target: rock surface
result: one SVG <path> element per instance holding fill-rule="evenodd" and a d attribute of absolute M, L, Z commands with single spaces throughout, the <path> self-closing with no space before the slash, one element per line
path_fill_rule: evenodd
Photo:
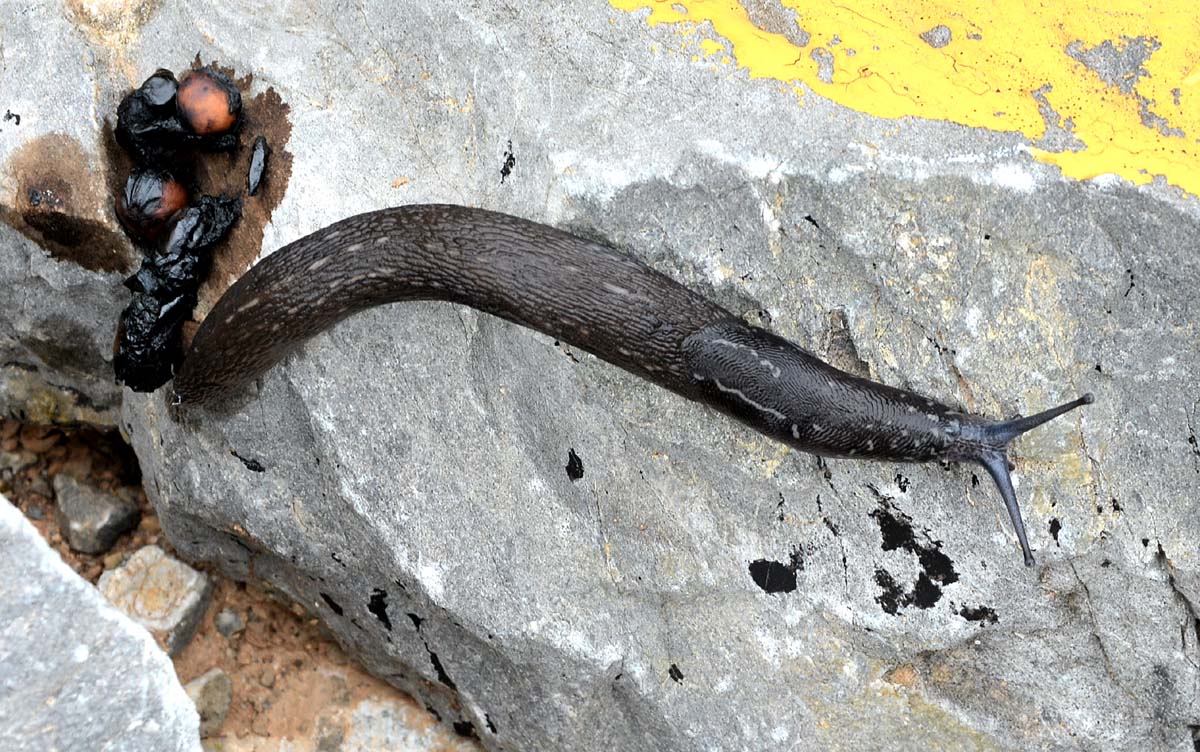
<path fill-rule="evenodd" d="M 89 554 L 102 554 L 108 551 L 120 535 L 136 527 L 140 516 L 140 511 L 135 501 L 85 485 L 65 473 L 59 473 L 53 481 L 60 526 L 73 550 Z"/>
<path fill-rule="evenodd" d="M 6 93 L 1 106 L 10 116 L 0 122 L 0 302 L 0 412 L 38 423 L 75 422 L 116 425 L 121 391 L 112 380 L 111 353 L 115 320 L 127 297 L 119 282 L 135 265 L 136 254 L 119 230 L 109 201 L 107 135 L 93 113 L 113 110 L 121 93 L 113 80 L 98 81 L 98 51 L 59 3 L 46 1 L 0 9 L 0 20 L 5 30 L 4 64 L 0 66 L 0 90 Z M 63 83 L 51 91 L 52 82 Z"/>
<path fill-rule="evenodd" d="M 0 734 L 4 749 L 16 752 L 53 749 L 72 750 L 199 750 L 198 719 L 166 656 L 143 629 L 108 604 L 93 587 L 69 569 L 8 501 L 0 496 L 0 644 Z"/>
<path fill-rule="evenodd" d="M 1084 748 L 1188 749 L 1200 712 L 1196 618 L 1200 580 L 1196 375 L 1200 202 L 1160 183 L 1137 189 L 1115 180 L 1072 182 L 1029 157 L 1021 137 L 932 121 L 880 121 L 739 73 L 715 73 L 676 49 L 676 32 L 591 6 L 564 20 L 559 4 L 410 4 L 403 11 L 366 4 L 353 14 L 319 1 L 301 11 L 156 7 L 114 42 L 83 21 L 87 48 L 132 65 L 125 87 L 159 66 L 182 67 L 185 49 L 253 73 L 292 106 L 292 181 L 263 238 L 266 251 L 359 210 L 406 202 L 451 201 L 507 211 L 614 242 L 680 281 L 850 370 L 992 416 L 1037 410 L 1090 389 L 1097 403 L 1020 441 L 1013 458 L 1039 567 L 1024 569 L 995 491 L 970 468 L 815 461 L 552 340 L 448 303 L 417 303 L 369 311 L 317 338 L 222 412 L 173 416 L 160 396 L 127 398 L 122 416 L 166 532 L 184 556 L 268 581 L 308 607 L 368 666 L 492 749 Z M 95 81 L 110 103 L 118 84 Z"/>
<path fill-rule="evenodd" d="M 104 572 L 98 583 L 99 590 L 114 605 L 151 632 L 171 655 L 175 655 L 187 644 L 203 616 L 208 602 L 209 584 L 206 575 L 169 556 L 159 546 L 149 545 L 140 549 L 118 567 Z"/>

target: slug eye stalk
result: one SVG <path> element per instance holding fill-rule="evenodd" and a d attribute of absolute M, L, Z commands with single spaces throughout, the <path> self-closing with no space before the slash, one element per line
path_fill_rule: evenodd
<path fill-rule="evenodd" d="M 977 453 L 967 458 L 977 462 L 987 469 L 1001 494 L 1021 546 L 1026 566 L 1033 566 L 1035 561 L 1030 549 L 1021 513 L 1012 484 L 1006 446 L 1018 436 L 1076 408 L 1094 401 L 1093 395 L 1089 392 L 1074 400 L 1028 417 L 1018 417 L 1010 420 L 988 424 L 981 427 L 982 436 Z"/>

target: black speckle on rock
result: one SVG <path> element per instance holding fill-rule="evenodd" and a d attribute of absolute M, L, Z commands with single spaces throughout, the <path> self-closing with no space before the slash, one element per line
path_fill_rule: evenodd
<path fill-rule="evenodd" d="M 497 727 L 494 723 L 489 714 L 485 713 L 484 716 L 485 723 L 490 732 L 494 734 L 498 733 Z"/>
<path fill-rule="evenodd" d="M 462 737 L 475 740 L 479 739 L 474 724 L 469 721 L 461 720 L 453 724 L 453 728 L 456 734 Z"/>
<path fill-rule="evenodd" d="M 343 567 L 346 566 L 344 562 L 340 557 L 338 553 L 334 552 L 331 552 L 331 558 L 337 563 Z"/>
<path fill-rule="evenodd" d="M 381 623 L 387 631 L 391 631 L 392 625 L 387 612 L 387 594 L 385 590 L 378 588 L 373 589 L 369 600 L 368 609 Z"/>
<path fill-rule="evenodd" d="M 756 584 L 765 592 L 770 593 L 793 592 L 797 587 L 796 573 L 803 568 L 803 553 L 801 549 L 796 549 L 791 553 L 789 562 L 785 563 L 764 559 L 757 560 L 749 564 L 749 573 Z"/>
<path fill-rule="evenodd" d="M 415 613 L 410 612 L 406 614 L 418 632 L 420 631 L 421 625 L 424 620 Z"/>
<path fill-rule="evenodd" d="M 20 126 L 21 121 L 21 117 L 19 114 L 11 112 L 11 110 L 6 110 L 3 119 L 5 122 L 14 121 L 14 125 Z"/>
<path fill-rule="evenodd" d="M 343 615 L 343 609 L 332 597 L 322 591 L 320 595 L 329 607 L 336 615 L 341 616 Z"/>
<path fill-rule="evenodd" d="M 1062 527 L 1061 523 L 1058 518 L 1052 518 L 1049 523 L 1049 531 L 1055 542 L 1057 546 L 1059 543 L 1059 533 Z"/>
<path fill-rule="evenodd" d="M 1111 498 L 1111 507 L 1113 512 L 1118 513 L 1123 511 L 1121 506 L 1116 498 Z"/>
<path fill-rule="evenodd" d="M 573 448 L 569 448 L 568 453 L 568 461 L 565 467 L 568 478 L 573 482 L 582 478 L 584 474 L 584 470 L 582 461 Z"/>
<path fill-rule="evenodd" d="M 899 489 L 903 493 L 907 493 L 910 483 L 908 479 L 901 474 L 898 473 L 895 477 L 895 481 Z"/>
<path fill-rule="evenodd" d="M 504 153 L 502 166 L 500 170 L 501 184 L 510 176 L 516 163 L 516 160 L 513 151 L 512 141 L 508 139 L 507 148 Z"/>
<path fill-rule="evenodd" d="M 907 605 L 908 596 L 903 587 L 898 584 L 889 572 L 882 568 L 877 567 L 875 571 L 876 582 L 882 591 L 876 596 L 875 600 L 887 614 L 897 615 L 902 604 Z"/>
<path fill-rule="evenodd" d="M 980 627 L 997 623 L 998 617 L 994 609 L 987 606 L 972 607 L 964 605 L 957 612 L 959 616 L 968 621 L 978 622 Z"/>
<path fill-rule="evenodd" d="M 244 457 L 235 450 L 231 449 L 230 454 L 237 459 L 249 470 L 253 472 L 260 473 L 265 472 L 265 468 L 262 463 L 255 459 Z"/>
<path fill-rule="evenodd" d="M 676 664 L 672 663 L 669 668 L 668 674 L 671 679 L 677 683 L 682 683 L 684 676 L 682 672 Z"/>
<path fill-rule="evenodd" d="M 815 229 L 820 229 L 820 226 L 816 219 L 810 215 L 804 215 L 804 220 L 812 225 Z"/>
<path fill-rule="evenodd" d="M 942 598 L 942 587 L 957 582 L 959 578 L 952 561 L 941 549 L 942 543 L 929 537 L 927 530 L 918 535 L 913 527 L 911 518 L 890 505 L 887 500 L 882 500 L 880 506 L 869 514 L 878 522 L 882 539 L 881 547 L 883 551 L 904 550 L 915 555 L 922 569 L 909 588 L 899 584 L 891 574 L 881 568 L 876 568 L 876 581 L 882 593 L 875 599 L 886 612 L 895 615 L 904 607 L 913 606 L 924 609 L 932 608 Z"/>

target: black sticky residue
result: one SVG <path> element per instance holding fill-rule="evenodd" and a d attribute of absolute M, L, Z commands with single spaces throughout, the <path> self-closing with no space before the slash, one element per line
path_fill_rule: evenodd
<path fill-rule="evenodd" d="M 453 724 L 453 730 L 461 737 L 475 740 L 479 739 L 474 724 L 469 721 L 461 720 Z"/>
<path fill-rule="evenodd" d="M 803 569 L 803 549 L 797 548 L 790 555 L 787 563 L 763 559 L 754 561 L 749 564 L 749 572 L 753 580 L 764 592 L 771 593 L 794 592 L 797 587 L 797 580 L 796 573 Z"/>
<path fill-rule="evenodd" d="M 498 733 L 497 727 L 491 718 L 489 714 L 485 713 L 484 716 L 485 723 L 490 732 L 494 734 Z"/>
<path fill-rule="evenodd" d="M 410 612 L 406 614 L 410 620 L 413 624 L 418 633 L 424 620 L 415 613 Z"/>
<path fill-rule="evenodd" d="M 369 600 L 368 609 L 380 622 L 389 633 L 392 629 L 392 624 L 387 612 L 387 594 L 385 590 L 378 588 L 373 589 Z"/>
<path fill-rule="evenodd" d="M 815 228 L 820 230 L 820 226 L 816 219 L 810 215 L 805 215 L 804 220 L 809 223 Z"/>
<path fill-rule="evenodd" d="M 320 595 L 329 607 L 336 615 L 341 616 L 343 615 L 343 609 L 332 597 L 322 591 Z"/>
<path fill-rule="evenodd" d="M 876 600 L 886 612 L 896 615 L 902 607 L 911 606 L 926 609 L 933 607 L 942 597 L 942 587 L 958 581 L 958 576 L 949 557 L 941 551 L 941 542 L 930 538 L 927 531 L 917 534 L 913 527 L 911 518 L 889 504 L 887 500 L 882 500 L 879 508 L 869 513 L 878 523 L 882 538 L 881 548 L 885 551 L 904 550 L 915 555 L 922 569 L 910 587 L 903 586 L 888 572 L 881 568 L 876 568 L 876 581 L 882 591 Z"/>
<path fill-rule="evenodd" d="M 511 139 L 507 143 L 507 148 L 504 153 L 502 166 L 500 170 L 501 184 L 510 176 L 516 163 Z"/>
<path fill-rule="evenodd" d="M 994 609 L 987 606 L 983 606 L 973 607 L 964 605 L 956 612 L 965 620 L 979 623 L 980 627 L 990 624 L 994 624 L 998 622 L 998 617 Z"/>
<path fill-rule="evenodd" d="M 565 467 L 568 478 L 573 482 L 582 478 L 584 474 L 584 470 L 582 461 L 573 448 L 569 448 L 568 453 L 568 461 Z"/>
<path fill-rule="evenodd" d="M 1057 546 L 1059 543 L 1059 533 L 1062 527 L 1060 520 L 1057 518 L 1051 518 L 1049 525 L 1049 531 Z"/>
<path fill-rule="evenodd" d="M 682 683 L 684 676 L 682 672 L 676 664 L 672 663 L 669 668 L 668 674 L 671 679 L 677 683 Z"/>
<path fill-rule="evenodd" d="M 901 474 L 898 473 L 895 477 L 895 481 L 899 489 L 903 493 L 907 493 L 909 486 L 909 480 Z"/>
<path fill-rule="evenodd" d="M 21 117 L 19 114 L 11 112 L 12 111 L 7 109 L 2 119 L 6 122 L 13 121 L 16 126 L 20 126 L 21 121 Z"/>
<path fill-rule="evenodd" d="M 240 454 L 235 450 L 231 449 L 230 454 L 241 462 L 249 470 L 253 472 L 260 473 L 265 472 L 265 468 L 262 463 L 254 459 L 245 457 Z"/>

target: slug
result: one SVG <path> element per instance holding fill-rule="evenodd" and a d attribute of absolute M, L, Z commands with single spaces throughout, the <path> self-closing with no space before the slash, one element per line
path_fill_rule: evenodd
<path fill-rule="evenodd" d="M 1015 437 L 1093 399 L 1090 394 L 1029 417 L 997 421 L 959 411 L 922 395 L 846 374 L 798 346 L 756 326 L 613 248 L 538 223 L 495 212 L 452 205 L 412 205 L 361 214 L 337 222 L 281 248 L 257 264 L 228 289 L 202 323 L 173 383 L 176 405 L 207 405 L 266 371 L 300 343 L 360 310 L 401 300 L 438 299 L 466 305 L 556 337 L 684 397 L 706 404 L 795 449 L 824 456 L 907 462 L 942 460 L 979 463 L 993 477 L 1011 518 L 1027 566 L 1034 563 L 1009 472 L 1006 448 Z"/>

